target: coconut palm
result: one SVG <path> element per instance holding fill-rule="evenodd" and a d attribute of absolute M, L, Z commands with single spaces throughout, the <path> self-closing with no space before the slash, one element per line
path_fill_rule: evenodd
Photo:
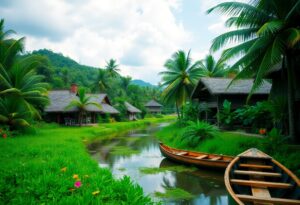
<path fill-rule="evenodd" d="M 216 61 L 212 55 L 210 54 L 200 61 L 199 67 L 201 70 L 201 75 L 205 77 L 225 77 L 230 71 L 229 67 L 226 65 L 222 59 L 220 59 Z"/>
<path fill-rule="evenodd" d="M 117 64 L 115 59 L 110 59 L 110 60 L 106 62 L 106 66 L 105 67 L 107 71 L 111 77 L 115 77 L 119 76 L 119 73 L 117 73 L 121 70 L 119 69 L 118 68 L 119 65 Z"/>
<path fill-rule="evenodd" d="M 48 86 L 48 83 L 42 83 L 43 77 L 35 74 L 38 67 L 45 65 L 45 58 L 38 56 L 33 56 L 22 58 L 17 57 L 23 50 L 23 38 L 17 40 L 9 38 L 8 34 L 13 32 L 12 31 L 6 32 L 4 30 L 4 22 L 2 19 L 0 22 L 0 98 L 4 104 L 8 101 L 17 101 L 19 104 L 19 106 L 15 106 L 10 109 L 10 111 L 15 114 L 13 115 L 24 116 L 17 111 L 22 109 L 18 107 L 21 106 L 26 110 L 26 113 L 31 113 L 31 118 L 38 116 L 40 117 L 39 112 L 48 102 L 48 98 L 46 94 Z M 0 110 L 0 115 L 8 117 L 7 113 L 10 113 L 4 110 Z M 12 108 L 16 108 L 15 112 L 13 112 Z"/>
<path fill-rule="evenodd" d="M 162 86 L 165 86 L 164 91 L 163 89 L 162 96 L 163 100 L 167 103 L 175 103 L 177 110 L 178 118 L 180 118 L 179 109 L 187 100 L 191 94 L 194 87 L 199 79 L 201 75 L 201 71 L 199 68 L 200 62 L 198 61 L 192 64 L 192 61 L 190 57 L 190 50 L 186 56 L 185 51 L 179 50 L 172 55 L 172 58 L 168 59 L 164 65 L 167 70 L 159 73 L 162 75 Z"/>
<path fill-rule="evenodd" d="M 93 90 L 97 91 L 98 90 L 102 93 L 106 91 L 109 87 L 108 83 L 107 82 L 107 71 L 102 69 L 99 69 L 98 72 L 97 78 L 93 86 Z"/>
<path fill-rule="evenodd" d="M 289 121 L 289 132 L 291 137 L 295 139 L 295 128 L 294 113 L 296 112 L 295 101 L 295 92 L 299 92 L 299 75 L 297 69 L 296 62 L 300 52 L 300 20 L 300 1 L 296 0 L 283 1 L 281 0 L 254 0 L 251 4 L 236 2 L 228 2 L 222 3 L 208 10 L 208 12 L 217 11 L 231 16 L 225 24 L 238 28 L 223 34 L 214 39 L 211 49 L 214 51 L 219 49 L 230 42 L 238 42 L 239 44 L 223 51 L 223 58 L 230 59 L 238 56 L 241 58 L 232 66 L 242 68 L 242 71 L 237 75 L 235 79 L 246 77 L 255 77 L 252 93 L 263 83 L 263 78 L 277 63 L 282 63 L 282 70 L 286 70 L 286 74 L 285 78 L 288 83 Z"/>
<path fill-rule="evenodd" d="M 121 77 L 120 80 L 121 87 L 123 88 L 126 93 L 127 93 L 128 87 L 130 85 L 132 78 L 128 76 L 129 77 Z"/>
<path fill-rule="evenodd" d="M 78 99 L 75 99 L 70 102 L 69 105 L 67 105 L 65 109 L 67 110 L 73 108 L 77 108 L 78 110 L 78 120 L 80 127 L 82 124 L 82 119 L 84 114 L 85 114 L 87 108 L 87 106 L 92 105 L 93 105 L 101 109 L 101 105 L 99 103 L 92 101 L 91 100 L 92 96 L 87 96 L 86 91 L 84 88 L 79 88 L 78 93 Z"/>

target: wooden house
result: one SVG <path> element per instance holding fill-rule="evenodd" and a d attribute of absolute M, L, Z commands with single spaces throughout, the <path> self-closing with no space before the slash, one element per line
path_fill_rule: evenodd
<path fill-rule="evenodd" d="M 129 103 L 128 102 L 124 102 L 124 104 L 126 108 L 127 112 L 127 116 L 130 121 L 135 120 L 137 120 L 137 114 L 141 113 L 141 110 L 140 110 Z"/>
<path fill-rule="evenodd" d="M 228 87 L 232 80 L 231 78 L 216 78 L 202 77 L 199 81 L 192 94 L 192 99 L 199 102 L 204 112 L 202 112 L 200 118 L 203 119 L 207 119 L 212 122 L 217 122 L 216 114 L 222 109 L 224 100 L 227 100 L 231 102 L 231 108 L 234 110 L 243 106 L 246 104 L 246 101 L 249 94 L 253 85 L 253 79 L 247 79 L 239 80 L 235 82 L 229 87 Z M 267 100 L 271 89 L 271 83 L 265 80 L 264 81 L 261 87 L 254 92 L 248 104 L 254 104 L 259 101 Z"/>
<path fill-rule="evenodd" d="M 66 108 L 72 100 L 78 99 L 77 92 L 77 85 L 73 83 L 70 90 L 57 90 L 49 91 L 48 96 L 49 96 L 50 104 L 44 109 L 45 115 L 45 120 L 55 122 L 68 125 L 69 124 L 77 124 L 78 114 L 78 109 L 76 108 L 66 109 Z M 120 112 L 112 106 L 108 97 L 106 94 L 86 94 L 92 96 L 90 101 L 97 102 L 102 106 L 100 108 L 94 105 L 88 105 L 86 109 L 85 115 L 83 118 L 83 123 L 97 123 L 97 116 L 104 116 L 105 114 L 116 115 Z"/>
<path fill-rule="evenodd" d="M 152 100 L 148 102 L 148 104 L 147 102 L 145 106 L 148 112 L 149 113 L 153 114 L 157 114 L 161 113 L 162 107 L 162 105 L 157 102 L 158 101 Z"/>

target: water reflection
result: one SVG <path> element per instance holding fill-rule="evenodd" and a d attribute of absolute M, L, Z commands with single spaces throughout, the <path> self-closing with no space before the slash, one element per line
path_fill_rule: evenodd
<path fill-rule="evenodd" d="M 135 130 L 112 139 L 107 139 L 99 141 L 89 145 L 88 148 L 91 154 L 99 163 L 99 167 L 106 167 L 112 170 L 114 176 L 118 178 L 128 175 L 143 188 L 146 194 L 149 194 L 155 200 L 163 200 L 164 204 L 187 204 L 220 205 L 224 205 L 228 204 L 228 197 L 223 180 L 223 173 L 209 170 L 185 171 L 186 172 L 169 171 L 161 172 L 154 174 L 145 174 L 139 171 L 139 168 L 144 167 L 161 167 L 179 166 L 162 156 L 159 150 L 158 143 L 154 136 L 154 133 L 166 124 L 162 124 L 158 126 L 152 126 L 145 129 Z M 155 197 L 154 192 L 160 192 L 164 193 L 169 188 L 179 188 L 188 192 L 194 196 L 192 199 L 186 199 L 182 200 L 174 199 L 163 199 Z M 121 155 L 110 154 L 115 146 L 127 147 L 137 151 L 139 154 Z"/>

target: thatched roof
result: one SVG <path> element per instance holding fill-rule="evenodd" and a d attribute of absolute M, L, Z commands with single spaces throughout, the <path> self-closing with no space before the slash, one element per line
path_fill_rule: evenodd
<path fill-rule="evenodd" d="M 124 103 L 124 104 L 128 112 L 133 113 L 141 113 L 141 110 L 140 110 L 129 103 L 127 102 Z"/>
<path fill-rule="evenodd" d="M 152 100 L 150 101 L 147 103 L 146 103 L 145 107 L 161 107 L 163 106 L 154 100 Z"/>
<path fill-rule="evenodd" d="M 253 79 L 244 79 L 235 81 L 228 89 L 228 86 L 232 80 L 231 78 L 217 78 L 201 77 L 197 85 L 192 94 L 192 97 L 199 95 L 197 94 L 206 90 L 211 94 L 213 95 L 224 94 L 233 94 L 231 95 L 240 94 L 249 94 L 252 88 L 253 84 Z M 263 84 L 252 94 L 264 94 L 266 95 L 270 93 L 271 88 L 272 84 L 265 80 L 264 80 Z"/>
<path fill-rule="evenodd" d="M 69 104 L 72 100 L 78 99 L 78 96 L 68 90 L 56 90 L 52 91 L 49 91 L 48 96 L 50 100 L 50 104 L 45 108 L 45 112 L 76 112 L 77 110 L 76 108 L 72 108 L 67 110 L 65 109 Z M 89 94 L 87 95 L 92 96 L 91 101 L 98 102 L 101 106 L 101 110 L 99 107 L 92 105 L 87 106 L 87 111 L 93 112 L 106 113 L 113 114 L 117 114 L 120 112 L 111 106 L 106 94 Z"/>

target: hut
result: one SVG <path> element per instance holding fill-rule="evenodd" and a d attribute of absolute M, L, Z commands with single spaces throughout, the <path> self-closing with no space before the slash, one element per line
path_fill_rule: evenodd
<path fill-rule="evenodd" d="M 204 119 L 205 118 L 211 122 L 217 122 L 216 115 L 222 107 L 225 99 L 231 102 L 231 108 L 234 110 L 241 107 L 245 105 L 248 96 L 252 88 L 253 84 L 253 79 L 244 79 L 236 81 L 231 85 L 230 84 L 232 80 L 231 78 L 216 78 L 202 77 L 199 81 L 192 94 L 192 99 L 199 102 L 204 112 L 202 112 L 200 118 Z M 254 92 L 248 104 L 254 104 L 259 101 L 267 100 L 271 89 L 271 85 L 268 81 L 264 80 L 263 84 Z"/>
<path fill-rule="evenodd" d="M 140 110 L 129 103 L 128 102 L 124 102 L 125 107 L 127 112 L 128 119 L 131 121 L 133 120 L 137 120 L 137 114 L 141 113 L 141 110 Z"/>
<path fill-rule="evenodd" d="M 72 84 L 70 90 L 57 90 L 49 91 L 48 96 L 49 96 L 50 104 L 46 107 L 44 111 L 45 113 L 45 117 L 46 121 L 50 121 L 59 123 L 69 125 L 77 124 L 78 114 L 78 109 L 76 108 L 66 109 L 66 108 L 72 100 L 78 99 L 77 92 L 77 84 Z M 93 105 L 88 105 L 86 109 L 85 115 L 83 119 L 83 123 L 89 124 L 90 123 L 97 123 L 97 116 L 104 116 L 105 114 L 116 115 L 120 112 L 113 107 L 112 107 L 111 103 L 107 95 L 108 94 L 86 94 L 92 96 L 90 101 L 97 102 L 101 105 L 101 108 L 97 107 Z"/>
<path fill-rule="evenodd" d="M 145 106 L 148 112 L 152 114 L 157 114 L 161 113 L 162 105 L 160 104 L 156 101 L 154 100 L 149 101 L 148 104 L 147 102 Z"/>

